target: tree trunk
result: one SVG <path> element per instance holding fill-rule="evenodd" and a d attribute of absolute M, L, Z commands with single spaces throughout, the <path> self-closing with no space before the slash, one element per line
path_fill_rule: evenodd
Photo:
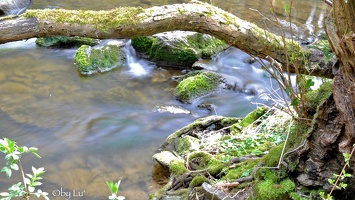
<path fill-rule="evenodd" d="M 330 16 L 326 19 L 325 24 L 327 34 L 333 50 L 339 60 L 339 62 L 336 68 L 336 73 L 332 83 L 333 95 L 320 107 L 311 130 L 308 135 L 305 145 L 299 153 L 300 161 L 298 167 L 298 179 L 300 183 L 306 186 L 321 186 L 325 189 L 329 190 L 331 186 L 328 182 L 328 178 L 333 178 L 333 174 L 339 174 L 344 164 L 344 159 L 341 153 L 350 153 L 355 141 L 355 79 L 354 75 L 355 69 L 355 1 L 351 0 L 334 0 L 333 3 L 333 10 Z M 337 192 L 341 194 L 341 199 L 354 199 L 355 188 L 355 184 L 354 178 L 351 178 L 346 190 Z M 350 167 L 346 170 L 354 176 L 355 168 L 354 164 L 355 159 L 351 158 Z"/>
<path fill-rule="evenodd" d="M 310 55 L 309 51 L 300 47 L 297 42 L 285 39 L 258 27 L 254 24 L 244 21 L 229 13 L 218 8 L 202 2 L 195 1 L 194 3 L 169 5 L 145 9 L 139 8 L 119 8 L 108 11 L 83 11 L 56 9 L 34 10 L 29 10 L 18 18 L 0 20 L 0 44 L 12 41 L 37 37 L 43 37 L 59 35 L 68 36 L 79 36 L 103 39 L 112 38 L 129 38 L 146 35 L 152 35 L 156 33 L 177 30 L 194 31 L 211 35 L 223 40 L 230 45 L 238 48 L 250 54 L 263 58 L 270 56 L 282 64 L 285 68 L 292 56 L 299 58 L 299 71 L 302 73 L 325 77 L 332 77 L 332 64 L 326 65 L 321 62 L 322 52 L 312 52 Z M 305 66 L 304 62 L 309 58 L 314 62 L 322 63 L 322 65 Z M 294 72 L 294 68 L 290 67 L 291 71 Z"/>

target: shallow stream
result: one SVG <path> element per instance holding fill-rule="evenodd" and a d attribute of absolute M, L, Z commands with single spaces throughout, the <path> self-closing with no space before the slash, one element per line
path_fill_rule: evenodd
<path fill-rule="evenodd" d="M 126 67 L 106 73 L 89 77 L 83 77 L 79 75 L 73 63 L 74 49 L 41 48 L 35 45 L 33 38 L 29 40 L 0 45 L 0 137 L 7 137 L 16 141 L 21 145 L 38 147 L 42 160 L 30 155 L 24 156 L 22 162 L 27 174 L 32 166 L 45 168 L 44 182 L 43 190 L 48 192 L 51 199 L 107 199 L 109 191 L 105 184 L 106 180 L 121 180 L 120 194 L 129 199 L 147 199 L 149 192 L 156 189 L 151 176 L 153 165 L 151 157 L 168 135 L 191 122 L 198 117 L 216 114 L 220 115 L 242 117 L 257 106 L 250 102 L 273 104 L 262 95 L 278 88 L 262 70 L 257 63 L 249 64 L 245 61 L 250 57 L 239 50 L 232 48 L 217 56 L 211 66 L 212 70 L 231 75 L 240 80 L 244 92 L 224 91 L 199 99 L 192 104 L 183 104 L 173 98 L 173 91 L 176 83 L 170 80 L 171 76 L 180 75 L 182 70 L 160 67 L 135 57 L 133 49 L 126 47 L 129 54 L 129 62 Z M 108 9 L 119 6 L 141 6 L 145 7 L 183 2 L 174 0 L 155 1 L 141 0 L 122 1 L 104 0 L 60 0 L 36 0 L 32 8 Z M 295 22 L 309 26 L 302 26 L 301 33 L 304 38 L 312 38 L 312 34 L 320 33 L 323 27 L 320 21 L 325 14 L 325 6 L 316 0 L 300 0 L 293 6 L 302 8 L 295 12 Z M 268 3 L 261 0 L 255 1 L 227 0 L 220 3 L 215 1 L 215 5 L 227 10 L 244 19 L 263 25 L 263 17 L 248 8 L 258 9 L 261 13 L 268 13 L 269 8 Z M 161 105 L 179 106 L 192 112 L 193 114 L 177 114 L 157 112 L 156 108 Z M 5 191 L 11 185 L 19 181 L 21 177 L 14 174 L 15 181 L 7 179 L 4 174 L 0 174 L 0 191 Z M 197 107 L 199 103 L 213 104 L 213 112 Z M 275 1 L 279 8 L 283 7 L 284 1 Z M 4 165 L 4 160 L 0 160 L 0 167 Z M 252 88 L 258 92 L 248 92 Z M 278 16 L 285 17 L 281 11 Z"/>

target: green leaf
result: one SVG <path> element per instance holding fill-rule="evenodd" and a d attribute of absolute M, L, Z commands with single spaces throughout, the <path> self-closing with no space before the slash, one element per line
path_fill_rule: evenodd
<path fill-rule="evenodd" d="M 306 81 L 305 88 L 308 89 L 313 86 L 314 86 L 314 81 L 311 79 L 307 79 Z"/>
<path fill-rule="evenodd" d="M 294 98 L 293 100 L 292 98 L 292 101 L 290 105 L 293 106 L 297 106 L 299 102 L 299 99 L 298 98 Z"/>
<path fill-rule="evenodd" d="M 2 168 L 1 171 L 2 172 L 3 172 L 8 176 L 6 177 L 10 178 L 12 174 L 12 171 L 10 167 L 6 166 Z"/>
<path fill-rule="evenodd" d="M 15 163 L 14 163 L 10 165 L 10 168 L 17 171 L 19 168 L 19 166 Z"/>
<path fill-rule="evenodd" d="M 42 185 L 42 183 L 37 181 L 35 182 L 33 182 L 32 186 L 38 186 Z"/>
<path fill-rule="evenodd" d="M 291 92 L 291 91 L 289 87 L 288 86 L 285 90 L 286 93 L 289 97 Z"/>
<path fill-rule="evenodd" d="M 2 196 L 7 197 L 11 195 L 7 192 L 2 192 L 1 194 L 0 192 L 0 196 Z"/>
<path fill-rule="evenodd" d="M 27 178 L 24 178 L 24 181 L 28 186 L 31 182 L 31 180 Z"/>
<path fill-rule="evenodd" d="M 285 12 L 288 14 L 290 14 L 290 5 L 289 4 L 285 4 L 284 7 Z"/>
<path fill-rule="evenodd" d="M 31 194 L 32 193 L 35 191 L 35 187 L 31 186 L 28 186 L 28 190 Z"/>

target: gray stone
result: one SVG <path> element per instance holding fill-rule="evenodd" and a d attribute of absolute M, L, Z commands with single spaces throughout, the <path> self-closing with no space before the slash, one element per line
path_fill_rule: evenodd
<path fill-rule="evenodd" d="M 175 160 L 179 160 L 179 158 L 169 151 L 162 151 L 159 153 L 157 153 L 153 155 L 153 159 L 162 165 L 166 167 L 170 167 L 169 166 L 171 162 L 171 161 Z"/>

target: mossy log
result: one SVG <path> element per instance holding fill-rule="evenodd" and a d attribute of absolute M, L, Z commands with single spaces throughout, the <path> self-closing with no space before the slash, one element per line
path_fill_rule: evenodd
<path fill-rule="evenodd" d="M 16 18 L 3 18 L 0 22 L 0 44 L 8 42 L 37 37 L 44 37 L 61 35 L 64 36 L 78 36 L 102 39 L 115 38 L 129 38 L 152 35 L 157 33 L 178 30 L 193 31 L 208 34 L 225 41 L 229 45 L 234 46 L 250 54 L 263 58 L 270 56 L 282 64 L 286 70 L 288 64 L 288 60 L 295 58 L 299 58 L 298 65 L 301 69 L 297 70 L 303 73 L 326 77 L 332 77 L 332 70 L 330 65 L 311 65 L 304 65 L 310 58 L 317 63 L 321 61 L 321 56 L 313 56 L 321 54 L 320 52 L 311 52 L 299 46 L 297 42 L 285 39 L 260 28 L 254 24 L 243 20 L 223 10 L 206 3 L 196 1 L 186 4 L 177 4 L 161 6 L 157 6 L 145 9 L 138 7 L 125 7 L 104 11 L 72 10 L 56 9 L 30 10 Z M 289 70 L 294 71 L 293 66 Z M 315 61 L 315 57 L 320 59 Z"/>

